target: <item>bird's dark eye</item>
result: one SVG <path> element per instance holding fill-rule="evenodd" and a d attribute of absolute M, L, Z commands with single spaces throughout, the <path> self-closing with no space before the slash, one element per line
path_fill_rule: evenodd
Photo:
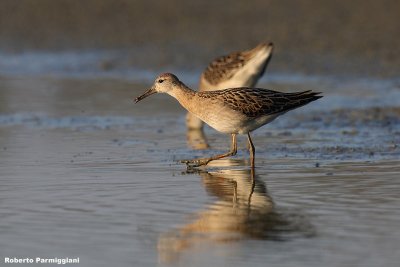
<path fill-rule="evenodd" d="M 161 79 L 160 79 L 159 78 L 158 83 L 161 83 L 165 80 Z"/>

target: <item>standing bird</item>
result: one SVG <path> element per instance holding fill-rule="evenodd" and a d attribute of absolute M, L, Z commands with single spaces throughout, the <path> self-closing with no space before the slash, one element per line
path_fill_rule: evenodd
<path fill-rule="evenodd" d="M 254 168 L 255 149 L 251 139 L 250 132 L 274 120 L 274 119 L 290 110 L 303 106 L 322 97 L 317 92 L 307 91 L 291 93 L 284 93 L 266 89 L 245 87 L 224 89 L 225 90 L 198 92 L 191 89 L 184 84 L 174 75 L 170 73 L 164 73 L 157 77 L 152 87 L 143 94 L 135 99 L 136 103 L 149 96 L 156 93 L 167 93 L 173 97 L 187 110 L 192 113 L 213 128 L 220 132 L 232 134 L 231 147 L 229 152 L 207 158 L 188 160 L 181 161 L 189 166 L 196 167 L 208 164 L 210 161 L 234 155 L 237 153 L 237 147 L 236 134 L 246 134 L 248 137 L 251 165 Z"/>
<path fill-rule="evenodd" d="M 199 89 L 200 92 L 207 91 L 219 90 L 227 88 L 246 87 L 254 87 L 259 79 L 263 75 L 272 56 L 273 47 L 273 43 L 261 43 L 254 48 L 249 50 L 238 52 L 234 52 L 228 55 L 220 57 L 211 62 L 202 74 L 200 78 Z M 187 128 L 190 130 L 201 130 L 203 127 L 203 121 L 188 111 L 186 118 Z"/>

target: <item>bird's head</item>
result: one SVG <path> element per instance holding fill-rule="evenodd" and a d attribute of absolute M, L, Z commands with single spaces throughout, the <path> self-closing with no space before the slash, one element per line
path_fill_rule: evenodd
<path fill-rule="evenodd" d="M 163 73 L 156 78 L 151 88 L 135 99 L 135 103 L 136 103 L 149 96 L 156 93 L 167 93 L 172 90 L 176 86 L 180 84 L 180 82 L 178 78 L 173 74 L 169 73 Z"/>

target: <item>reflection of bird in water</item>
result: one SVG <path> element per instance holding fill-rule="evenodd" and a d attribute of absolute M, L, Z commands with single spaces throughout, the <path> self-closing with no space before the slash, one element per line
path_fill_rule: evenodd
<path fill-rule="evenodd" d="M 234 52 L 228 55 L 217 58 L 211 62 L 201 75 L 199 86 L 199 91 L 207 91 L 218 90 L 227 88 L 246 87 L 254 87 L 259 79 L 264 73 L 267 66 L 272 56 L 273 44 L 261 43 L 254 48 L 246 51 Z M 195 149 L 202 149 L 209 148 L 203 130 L 203 121 L 202 121 L 194 115 L 189 112 L 187 113 L 186 120 L 188 130 L 187 135 L 189 144 Z"/>
<path fill-rule="evenodd" d="M 203 185 L 208 193 L 212 196 L 217 197 L 216 201 L 210 205 L 204 210 L 197 213 L 194 220 L 176 230 L 163 234 L 159 237 L 158 248 L 160 260 L 164 262 L 176 261 L 180 254 L 187 250 L 192 250 L 200 247 L 218 244 L 231 243 L 237 242 L 244 239 L 258 239 L 281 240 L 285 240 L 285 233 L 296 231 L 296 226 L 292 226 L 289 220 L 274 210 L 274 204 L 268 193 L 264 182 L 260 180 L 254 172 L 254 168 L 249 169 L 233 169 L 219 170 L 214 172 L 198 171 L 197 173 L 201 176 Z M 222 160 L 228 164 L 232 160 Z"/>

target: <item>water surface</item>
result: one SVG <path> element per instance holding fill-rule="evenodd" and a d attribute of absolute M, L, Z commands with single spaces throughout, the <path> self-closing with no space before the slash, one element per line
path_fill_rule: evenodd
<path fill-rule="evenodd" d="M 254 133 L 257 167 L 253 173 L 249 166 L 244 137 L 239 139 L 239 155 L 233 159 L 217 161 L 204 169 L 189 171 L 176 160 L 222 152 L 228 149 L 229 138 L 206 127 L 206 137 L 211 149 L 195 150 L 184 124 L 185 111 L 167 96 L 155 96 L 134 106 L 132 99 L 148 87 L 152 81 L 126 80 L 120 77 L 103 78 L 52 76 L 24 76 L 14 74 L 0 79 L 0 237 L 0 257 L 80 257 L 80 266 L 335 266 L 397 266 L 400 259 L 398 252 L 400 237 L 398 230 L 400 200 L 398 194 L 400 169 L 398 87 L 395 80 L 339 80 L 327 77 L 297 78 L 283 83 L 283 75 L 274 75 L 262 81 L 262 86 L 285 90 L 309 88 L 322 90 L 325 97 L 319 101 L 285 115 Z M 190 74 L 186 74 L 189 83 L 193 84 Z"/>

